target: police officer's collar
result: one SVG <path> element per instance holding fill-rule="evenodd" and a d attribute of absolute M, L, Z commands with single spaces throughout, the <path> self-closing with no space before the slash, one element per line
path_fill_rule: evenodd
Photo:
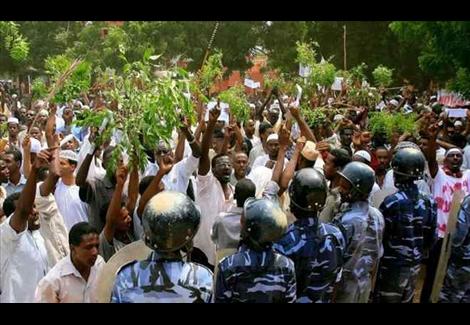
<path fill-rule="evenodd" d="M 396 188 L 400 190 L 410 192 L 418 191 L 418 188 L 414 181 L 412 181 L 412 182 L 404 184 L 395 184 Z"/>
<path fill-rule="evenodd" d="M 150 255 L 148 259 L 149 260 L 154 262 L 163 261 L 176 261 L 183 260 L 183 258 L 180 251 L 169 253 L 160 253 L 156 251 L 153 251 Z"/>
<path fill-rule="evenodd" d="M 314 217 L 308 217 L 306 218 L 301 218 L 297 219 L 294 223 L 298 226 L 305 227 L 314 227 L 318 226 L 319 222 L 318 218 Z"/>

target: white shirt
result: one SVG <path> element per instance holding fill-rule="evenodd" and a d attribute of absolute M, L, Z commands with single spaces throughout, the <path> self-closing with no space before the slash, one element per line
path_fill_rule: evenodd
<path fill-rule="evenodd" d="M 258 144 L 258 145 L 252 148 L 249 155 L 249 159 L 248 163 L 249 167 L 252 167 L 255 160 L 259 157 L 265 154 L 266 154 L 263 147 L 261 143 Z"/>
<path fill-rule="evenodd" d="M 256 197 L 259 198 L 261 197 L 266 187 L 270 182 L 272 178 L 272 174 L 273 170 L 268 168 L 264 166 L 260 166 L 251 170 L 251 172 L 245 177 L 250 180 L 255 184 L 256 188 Z"/>
<path fill-rule="evenodd" d="M 435 199 L 437 206 L 437 219 L 438 223 L 439 237 L 443 239 L 445 232 L 453 195 L 454 191 L 461 189 L 463 190 L 465 196 L 470 193 L 470 170 L 463 171 L 462 179 L 447 175 L 440 166 L 434 179 L 433 192 L 433 198 Z"/>
<path fill-rule="evenodd" d="M 49 262 L 49 266 L 53 267 L 56 263 L 69 254 L 68 232 L 64 222 L 64 220 L 58 209 L 54 196 L 51 192 L 49 195 L 43 197 L 40 193 L 40 187 L 42 183 L 41 181 L 37 186 L 35 202 L 37 211 L 38 211 L 40 220 L 40 226 L 39 231 L 44 240 L 44 242 L 48 256 Z"/>
<path fill-rule="evenodd" d="M 368 200 L 371 205 L 372 203 L 371 199 L 373 195 L 373 194 L 381 190 L 379 186 L 375 181 L 372 189 L 369 195 L 369 196 Z"/>
<path fill-rule="evenodd" d="M 253 148 L 261 144 L 261 142 L 260 138 L 254 135 L 253 134 L 253 139 L 251 139 L 247 138 L 249 139 L 251 143 Z"/>
<path fill-rule="evenodd" d="M 87 282 L 72 263 L 70 254 L 57 263 L 38 284 L 35 295 L 35 302 L 48 303 L 98 303 L 96 292 L 98 275 L 105 263 L 102 257 L 98 255 L 94 265 L 91 269 Z"/>
<path fill-rule="evenodd" d="M 393 170 L 391 169 L 389 170 L 388 170 L 385 176 L 382 189 L 391 189 L 395 191 L 398 191 L 394 184 Z M 426 194 L 431 194 L 430 186 L 429 185 L 425 180 L 421 179 L 416 181 L 415 182 L 415 183 L 420 191 Z"/>
<path fill-rule="evenodd" d="M 176 191 L 185 194 L 187 190 L 189 182 L 190 176 L 197 170 L 199 163 L 199 158 L 197 158 L 191 155 L 175 164 L 169 173 L 163 176 L 162 181 L 167 191 Z M 149 163 L 147 167 L 143 177 L 148 176 L 153 176 L 157 174 L 159 169 L 158 165 L 154 163 Z"/>
<path fill-rule="evenodd" d="M 470 169 L 470 145 L 468 144 L 464 147 L 463 154 L 463 160 L 462 169 Z"/>
<path fill-rule="evenodd" d="M 234 201 L 233 197 L 234 193 L 234 189 L 232 185 L 228 184 L 230 192 L 229 198 L 226 201 L 222 186 L 217 178 L 210 171 L 206 176 L 198 175 L 196 179 L 197 187 L 196 203 L 199 207 L 201 212 L 201 221 L 199 229 L 194 238 L 194 246 L 202 250 L 206 255 L 210 264 L 214 265 L 215 259 L 215 245 L 211 239 L 211 233 L 213 225 L 219 213 L 227 211 L 234 205 Z"/>
<path fill-rule="evenodd" d="M 49 267 L 46 249 L 44 244 L 44 240 L 38 231 L 31 232 L 26 228 L 22 233 L 17 233 L 10 225 L 11 215 L 5 222 L 0 225 L 0 303 L 30 303 L 34 302 L 34 295 L 36 287 L 40 280 L 47 274 Z"/>
<path fill-rule="evenodd" d="M 265 154 L 256 158 L 253 164 L 252 169 L 255 169 L 260 166 L 266 166 L 266 164 L 270 159 L 268 154 Z M 283 168 L 284 170 L 287 165 L 288 161 L 285 157 L 284 162 L 284 166 Z"/>
<path fill-rule="evenodd" d="M 61 178 L 57 183 L 54 195 L 58 208 L 62 216 L 63 216 L 65 225 L 69 232 L 72 226 L 80 222 L 88 222 L 88 205 L 80 200 L 79 195 L 79 187 L 74 184 L 69 186 L 63 183 Z"/>

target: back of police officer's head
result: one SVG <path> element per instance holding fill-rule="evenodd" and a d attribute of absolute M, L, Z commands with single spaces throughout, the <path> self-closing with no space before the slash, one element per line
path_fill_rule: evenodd
<path fill-rule="evenodd" d="M 142 218 L 142 222 L 144 233 L 144 240 L 146 245 L 150 248 L 158 252 L 163 254 L 176 252 L 188 245 L 190 246 L 199 226 L 201 216 L 199 211 L 192 200 L 186 195 L 178 192 L 168 191 L 163 191 L 152 197 L 145 207 Z"/>
<path fill-rule="evenodd" d="M 237 207 L 243 207 L 244 204 L 247 199 L 251 197 L 255 197 L 256 193 L 256 187 L 254 183 L 250 180 L 245 178 L 237 182 L 235 189 L 234 198 L 236 199 L 237 203 Z"/>

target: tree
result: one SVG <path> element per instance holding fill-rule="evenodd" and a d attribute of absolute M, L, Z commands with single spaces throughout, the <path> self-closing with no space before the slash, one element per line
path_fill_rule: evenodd
<path fill-rule="evenodd" d="M 24 63 L 28 57 L 29 53 L 30 46 L 28 41 L 20 32 L 18 24 L 12 21 L 0 21 L 0 40 L 1 44 L 5 51 L 4 52 L 0 62 L 5 68 L 7 70 L 14 71 L 17 66 Z"/>
<path fill-rule="evenodd" d="M 295 73 L 298 69 L 298 63 L 294 61 L 297 55 L 296 48 L 297 41 L 306 42 L 311 40 L 307 39 L 309 32 L 314 26 L 314 22 L 298 21 L 274 21 L 265 24 L 259 28 L 260 32 L 261 45 L 267 53 L 269 58 L 267 63 L 270 67 L 275 68 L 288 73 Z"/>
<path fill-rule="evenodd" d="M 470 22 L 463 21 L 427 22 L 399 22 L 397 21 L 390 24 L 390 28 L 397 36 L 401 42 L 402 46 L 413 46 L 419 49 L 419 58 L 418 56 L 419 67 L 425 72 L 432 75 L 435 80 L 442 82 L 449 82 L 448 86 L 452 89 L 470 97 L 470 90 L 468 86 L 470 83 Z"/>

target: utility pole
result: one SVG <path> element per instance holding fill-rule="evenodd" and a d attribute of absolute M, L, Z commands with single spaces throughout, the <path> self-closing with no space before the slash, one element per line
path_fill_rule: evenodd
<path fill-rule="evenodd" d="M 346 25 L 343 25 L 343 31 L 344 29 L 343 37 L 343 41 L 344 57 L 344 69 L 346 72 L 347 68 L 347 59 L 346 42 L 346 36 L 347 34 Z"/>

